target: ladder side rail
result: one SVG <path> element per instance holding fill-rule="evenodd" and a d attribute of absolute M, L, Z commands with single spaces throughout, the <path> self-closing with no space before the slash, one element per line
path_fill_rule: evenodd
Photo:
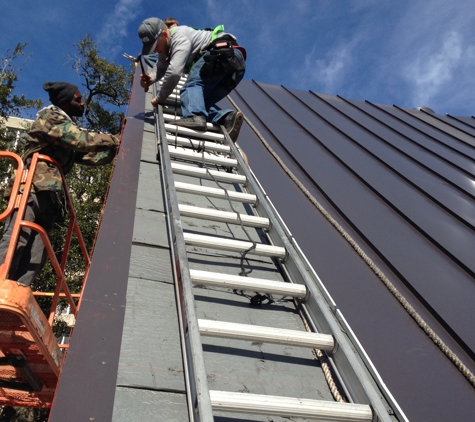
<path fill-rule="evenodd" d="M 250 193 L 257 195 L 258 199 L 257 210 L 260 216 L 267 216 L 271 222 L 271 230 L 267 232 L 272 243 L 286 248 L 288 254 L 287 259 L 281 264 L 291 276 L 291 281 L 306 285 L 309 291 L 309 295 L 306 304 L 310 316 L 320 332 L 332 333 L 337 344 L 333 354 L 333 358 L 343 379 L 343 383 L 350 393 L 353 402 L 371 404 L 377 416 L 380 421 L 391 421 L 386 405 L 381 401 L 379 392 L 373 379 L 365 368 L 362 360 L 357 357 L 355 349 L 349 337 L 343 332 L 343 328 L 334 314 L 336 308 L 331 307 L 320 292 L 315 282 L 305 270 L 305 266 L 281 225 L 273 209 L 269 204 L 266 196 L 247 167 L 232 140 L 226 136 L 229 145 L 238 161 L 238 168 L 246 177 L 248 182 L 246 186 Z"/>
<path fill-rule="evenodd" d="M 178 201 L 174 185 L 173 176 L 162 107 L 159 105 L 157 119 L 159 152 L 165 195 L 168 200 L 166 204 L 170 234 L 170 240 L 173 257 L 173 265 L 176 279 L 174 284 L 178 290 L 177 299 L 181 316 L 181 332 L 183 345 L 185 373 L 188 389 L 187 393 L 190 410 L 195 422 L 213 422 L 213 415 L 205 367 L 197 316 L 195 312 L 191 278 L 186 253 L 186 249 L 178 205 Z"/>

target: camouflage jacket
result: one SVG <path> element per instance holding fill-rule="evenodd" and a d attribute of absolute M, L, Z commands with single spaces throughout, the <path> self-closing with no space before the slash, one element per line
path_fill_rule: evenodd
<path fill-rule="evenodd" d="M 109 164 L 114 159 L 119 143 L 119 139 L 110 134 L 91 132 L 79 128 L 61 108 L 51 105 L 39 111 L 36 119 L 27 135 L 27 141 L 22 157 L 26 164 L 35 151 L 48 156 L 59 162 L 64 175 L 70 171 L 74 163 L 95 166 Z M 37 166 L 33 182 L 34 191 L 51 191 L 58 192 L 62 190 L 62 184 L 61 175 L 56 166 L 40 161 Z"/>

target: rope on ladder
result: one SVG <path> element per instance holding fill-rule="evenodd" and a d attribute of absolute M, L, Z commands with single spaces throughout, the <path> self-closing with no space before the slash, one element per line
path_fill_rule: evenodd
<path fill-rule="evenodd" d="M 333 226 L 353 248 L 399 302 L 407 312 L 427 335 L 457 368 L 473 387 L 475 387 L 475 376 L 464 364 L 461 360 L 444 342 L 424 320 L 402 294 L 398 290 L 385 274 L 363 250 L 351 236 L 329 213 L 304 186 L 285 164 L 282 160 L 260 133 L 257 129 L 243 113 L 244 119 L 265 147 L 291 179 L 307 197 L 320 212 Z M 227 97 L 236 110 L 241 111 L 235 102 L 229 96 Z"/>
<path fill-rule="evenodd" d="M 316 356 L 320 363 L 323 374 L 335 401 L 343 403 L 347 401 L 340 393 L 336 384 L 334 380 L 328 360 L 327 356 L 319 349 L 314 349 Z M 305 327 L 308 332 L 312 331 L 309 325 L 306 317 L 302 308 L 296 300 L 294 299 L 295 306 L 299 311 L 301 317 L 303 321 Z"/>

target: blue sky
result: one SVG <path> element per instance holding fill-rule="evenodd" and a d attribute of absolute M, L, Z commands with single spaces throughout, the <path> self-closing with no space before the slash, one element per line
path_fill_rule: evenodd
<path fill-rule="evenodd" d="M 67 57 L 75 53 L 73 45 L 88 33 L 98 42 L 101 55 L 114 62 L 126 64 L 122 52 L 136 55 L 141 48 L 136 30 L 143 19 L 153 16 L 161 18 L 174 17 L 182 24 L 198 27 L 213 27 L 223 22 L 227 31 L 233 33 L 248 52 L 246 79 L 277 85 L 384 104 L 395 104 L 402 107 L 426 106 L 441 114 L 475 115 L 475 19 L 473 0 L 397 0 L 177 0 L 168 2 L 153 0 L 45 0 L 41 2 L 30 0 L 0 0 L 1 9 L 0 22 L 0 57 L 20 43 L 28 42 L 27 53 L 34 54 L 21 72 L 16 94 L 22 94 L 47 101 L 47 96 L 40 86 L 47 80 L 64 80 L 80 85 L 81 81 L 72 69 Z"/>

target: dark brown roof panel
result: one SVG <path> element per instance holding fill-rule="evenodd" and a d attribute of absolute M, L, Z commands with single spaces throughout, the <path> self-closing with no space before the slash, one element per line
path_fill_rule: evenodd
<path fill-rule="evenodd" d="M 459 126 L 463 128 L 466 130 L 471 129 L 470 132 L 474 137 L 475 135 L 475 119 L 472 115 L 472 117 L 458 116 L 452 116 L 448 114 L 447 113 L 447 118 L 457 122 L 461 125 Z"/>
<path fill-rule="evenodd" d="M 475 317 L 475 265 L 472 257 L 475 245 L 475 178 L 474 119 L 435 115 L 422 111 L 375 104 L 244 80 L 231 96 L 279 156 L 310 192 L 350 234 L 391 280 L 417 311 L 474 373 L 475 369 L 475 334 L 473 328 Z M 289 178 L 248 126 L 244 124 L 238 142 L 248 156 L 251 167 L 310 261 L 348 320 L 394 395 L 411 421 L 470 419 L 475 412 L 475 390 L 418 326 L 353 249 L 316 209 Z"/>

